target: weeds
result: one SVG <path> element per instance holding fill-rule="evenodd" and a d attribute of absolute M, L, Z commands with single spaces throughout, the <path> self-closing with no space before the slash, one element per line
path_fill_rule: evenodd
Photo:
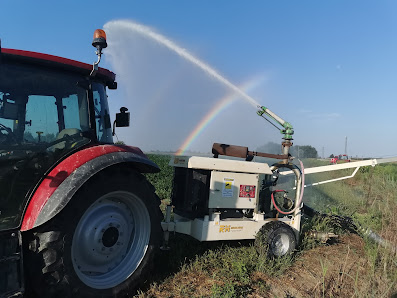
<path fill-rule="evenodd" d="M 320 262 L 322 273 L 322 296 L 325 297 L 325 277 L 328 270 L 328 265 L 327 265 L 325 260 L 324 263 L 320 257 Z"/>
<path fill-rule="evenodd" d="M 281 275 L 292 265 L 295 258 L 293 255 L 288 255 L 283 257 L 270 259 L 266 258 L 261 258 L 258 262 L 256 269 L 259 273 L 260 272 L 267 274 L 267 275 L 277 277 Z"/>
<path fill-rule="evenodd" d="M 393 245 L 397 246 L 397 226 L 396 222 L 397 218 L 396 214 L 397 210 L 397 164 L 388 164 L 386 165 L 379 165 L 374 168 L 370 167 L 361 168 L 355 178 L 341 182 L 326 184 L 318 187 L 318 191 L 326 197 L 331 196 L 335 201 L 335 205 L 339 208 L 324 208 L 325 213 L 331 211 L 339 215 L 345 215 L 352 216 L 355 222 L 361 226 L 372 230 L 379 234 Z M 368 268 L 364 275 L 356 275 L 354 279 L 355 289 L 355 295 L 360 297 L 388 295 L 396 293 L 397 287 L 396 283 L 397 277 L 396 254 L 391 250 L 384 249 L 370 239 L 364 237 L 365 243 L 365 254 L 367 261 L 366 265 Z M 363 287 L 356 288 L 360 281 Z M 333 179 L 338 173 L 331 173 Z"/>
<path fill-rule="evenodd" d="M 153 184 L 156 190 L 156 194 L 160 197 L 161 200 L 167 199 L 168 201 L 171 197 L 172 184 L 173 172 L 173 167 L 169 166 L 168 164 L 172 156 L 166 155 L 160 155 L 148 154 L 148 158 L 154 162 L 160 167 L 161 171 L 158 173 L 154 173 L 146 174 L 146 177 L 151 184 Z"/>
<path fill-rule="evenodd" d="M 211 291 L 211 297 L 215 298 L 224 297 L 237 297 L 237 293 L 234 286 L 232 282 L 229 281 L 221 285 L 216 283 L 212 286 Z"/>

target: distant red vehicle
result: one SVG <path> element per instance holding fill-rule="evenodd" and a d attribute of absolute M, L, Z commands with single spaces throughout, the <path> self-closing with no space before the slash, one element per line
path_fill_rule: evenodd
<path fill-rule="evenodd" d="M 345 154 L 341 154 L 337 156 L 336 155 L 333 159 L 332 157 L 330 162 L 333 164 L 337 164 L 339 162 L 349 162 L 352 160 L 348 157 L 349 156 Z"/>

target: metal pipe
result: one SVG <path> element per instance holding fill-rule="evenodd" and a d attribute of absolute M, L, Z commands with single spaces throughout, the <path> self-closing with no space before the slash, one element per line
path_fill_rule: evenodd
<path fill-rule="evenodd" d="M 269 109 L 265 107 L 260 107 L 263 108 L 264 108 L 265 112 L 266 113 L 275 120 L 281 125 L 284 127 L 284 125 L 286 122 L 286 121 L 277 115 Z"/>
<path fill-rule="evenodd" d="M 351 178 L 353 178 L 359 169 L 361 167 L 357 167 L 352 174 L 353 175 L 347 176 L 346 176 L 338 178 L 326 180 L 310 184 L 304 185 L 304 187 L 309 187 L 324 184 L 332 182 L 334 182 Z M 293 189 L 295 189 L 294 187 Z"/>
<path fill-rule="evenodd" d="M 257 156 L 276 159 L 282 159 L 284 160 L 289 158 L 289 156 L 288 155 L 284 155 L 265 153 L 261 152 L 249 151 L 248 147 L 239 146 L 226 144 L 216 143 L 214 143 L 212 147 L 212 152 L 214 155 L 214 157 L 218 157 L 218 155 L 222 155 L 235 157 L 244 158 L 249 161 L 252 157 Z"/>
<path fill-rule="evenodd" d="M 310 174 L 326 172 L 339 170 L 359 167 L 364 166 L 375 166 L 378 164 L 394 162 L 397 162 L 397 157 L 391 157 L 393 158 L 374 159 L 359 161 L 351 162 L 340 164 L 322 166 L 307 168 L 305 170 L 305 175 Z M 289 175 L 293 173 L 292 171 L 286 171 L 279 174 L 283 175 Z"/>
<path fill-rule="evenodd" d="M 365 229 L 359 225 L 358 226 L 362 234 L 381 246 L 387 249 L 396 254 L 397 254 L 397 246 L 393 245 L 394 244 L 390 242 L 381 237 L 380 235 L 374 232 L 370 229 L 369 228 Z"/>
<path fill-rule="evenodd" d="M 294 164 L 289 164 L 277 163 L 279 164 L 275 164 L 270 168 L 273 172 L 274 171 L 281 168 L 287 168 L 289 169 L 295 174 L 296 178 L 296 184 L 295 201 L 295 205 L 293 210 L 284 213 L 286 214 L 290 214 L 294 213 L 294 217 L 298 214 L 301 204 L 303 196 L 303 192 L 302 181 L 304 182 L 304 180 L 302 180 L 302 173 L 300 169 Z"/>
<path fill-rule="evenodd" d="M 274 113 L 269 109 L 263 106 L 258 106 L 258 109 L 257 114 L 262 117 L 266 119 L 263 115 L 264 114 L 265 114 L 278 123 L 285 129 L 280 131 L 283 133 L 284 135 L 285 133 L 286 139 L 292 139 L 292 134 L 294 133 L 293 128 L 291 124 L 280 117 Z"/>
<path fill-rule="evenodd" d="M 170 249 L 170 248 L 168 245 L 169 239 L 169 235 L 170 233 L 167 226 L 167 230 L 164 230 L 163 233 L 163 244 L 160 248 L 161 250 L 166 251 Z M 172 207 L 171 205 L 167 205 L 166 210 L 165 221 L 166 223 L 170 223 L 171 219 L 171 211 Z"/>

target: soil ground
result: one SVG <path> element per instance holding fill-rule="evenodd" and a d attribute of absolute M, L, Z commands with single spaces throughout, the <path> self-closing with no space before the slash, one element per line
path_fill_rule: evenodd
<path fill-rule="evenodd" d="M 333 244 L 321 246 L 304 251 L 282 275 L 276 277 L 259 272 L 254 272 L 250 277 L 252 286 L 246 295 L 238 295 L 237 297 L 356 297 L 371 296 L 371 284 L 361 284 L 369 279 L 363 277 L 371 273 L 371 266 L 368 262 L 368 258 L 365 254 L 365 242 L 361 237 L 355 234 L 345 234 Z M 214 284 L 218 283 L 221 287 L 225 285 L 224 281 L 219 281 L 206 272 L 181 270 L 163 281 L 159 280 L 147 290 L 141 293 L 139 297 L 220 297 L 213 292 Z M 387 294 L 383 297 L 397 297 L 391 294 Z M 374 280 L 375 284 L 383 281 Z M 386 290 L 389 285 L 383 285 Z M 228 297 L 236 297 L 233 295 Z"/>

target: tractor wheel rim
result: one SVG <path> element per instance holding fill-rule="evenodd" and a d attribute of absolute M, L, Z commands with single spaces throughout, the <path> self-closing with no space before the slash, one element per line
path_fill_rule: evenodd
<path fill-rule="evenodd" d="M 119 191 L 115 191 L 101 197 L 92 204 L 85 212 L 79 221 L 73 236 L 71 251 L 72 262 L 75 271 L 80 280 L 88 286 L 97 289 L 106 289 L 114 287 L 128 279 L 137 269 L 146 253 L 147 248 L 150 240 L 151 226 L 149 213 L 144 203 L 140 198 L 129 192 Z"/>
<path fill-rule="evenodd" d="M 282 233 L 277 235 L 276 235 L 271 243 L 271 249 L 273 254 L 278 257 L 281 256 L 285 255 L 288 251 L 290 247 L 290 240 L 287 234 Z"/>

